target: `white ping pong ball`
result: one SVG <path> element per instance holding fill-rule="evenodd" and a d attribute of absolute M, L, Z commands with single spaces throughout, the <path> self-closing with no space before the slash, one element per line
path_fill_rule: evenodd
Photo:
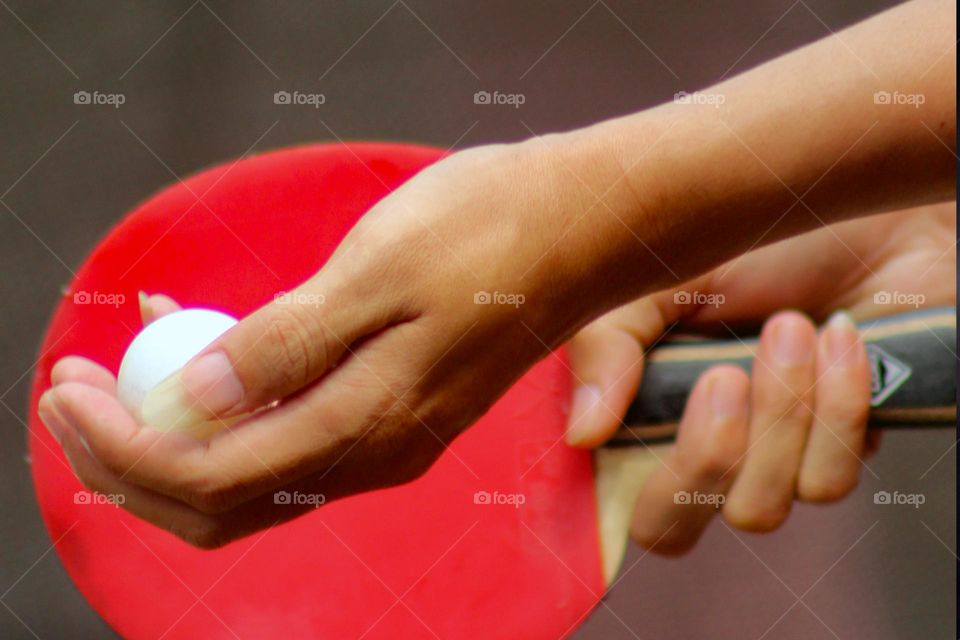
<path fill-rule="evenodd" d="M 135 337 L 123 357 L 118 374 L 117 391 L 119 402 L 141 422 L 141 408 L 144 398 L 154 387 L 184 366 L 207 346 L 236 324 L 238 320 L 218 311 L 196 308 L 177 311 L 160 317 L 149 324 Z"/>

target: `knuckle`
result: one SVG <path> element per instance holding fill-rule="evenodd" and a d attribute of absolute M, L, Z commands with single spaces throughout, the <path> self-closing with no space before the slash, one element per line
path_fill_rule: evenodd
<path fill-rule="evenodd" d="M 396 449 L 400 454 L 395 459 L 396 477 L 400 484 L 414 481 L 424 476 L 440 456 L 444 448 L 443 444 L 434 437 L 426 433 L 418 433 L 411 438 L 402 438 L 408 442 Z"/>
<path fill-rule="evenodd" d="M 363 487 L 378 488 L 390 487 L 414 481 L 426 474 L 446 447 L 438 435 L 414 416 L 413 411 L 396 401 L 383 413 L 377 414 L 376 423 L 372 428 L 344 439 L 343 444 L 349 451 L 344 457 L 346 466 L 363 465 L 371 470 L 361 478 L 352 478 L 351 482 L 360 480 Z"/>
<path fill-rule="evenodd" d="M 403 482 L 411 482 L 422 477 L 427 473 L 439 456 L 439 452 L 436 451 L 436 447 L 431 447 L 428 442 L 425 446 L 421 446 L 412 452 L 402 470 L 400 475 Z"/>
<path fill-rule="evenodd" d="M 776 502 L 764 503 L 764 504 L 735 499 L 725 503 L 722 513 L 725 519 L 733 526 L 744 531 L 762 533 L 774 531 L 781 526 L 789 514 L 790 508 L 790 503 Z"/>
<path fill-rule="evenodd" d="M 778 432 L 790 432 L 795 431 L 806 432 L 811 427 L 813 420 L 813 414 L 805 400 L 793 398 L 789 403 L 783 403 L 776 406 L 769 406 L 757 414 L 751 425 L 751 428 L 758 427 L 763 431 L 774 430 Z"/>
<path fill-rule="evenodd" d="M 311 372 L 319 370 L 325 366 L 328 352 L 325 332 L 307 319 L 307 313 L 294 311 L 288 308 L 278 306 L 273 312 L 266 326 L 265 344 L 272 349 L 268 365 L 276 372 L 286 377 L 288 382 L 301 383 L 311 377 Z"/>
<path fill-rule="evenodd" d="M 408 422 L 385 437 L 389 441 L 384 444 L 386 450 L 391 452 L 391 466 L 395 470 L 394 477 L 397 482 L 402 484 L 416 480 L 424 476 L 444 451 L 445 445 L 440 435 L 431 426 L 415 421 L 412 424 Z"/>
<path fill-rule="evenodd" d="M 203 519 L 189 526 L 173 531 L 175 535 L 194 547 L 204 550 L 214 550 L 222 547 L 232 541 L 232 537 L 229 533 L 218 521 L 211 519 Z"/>
<path fill-rule="evenodd" d="M 828 478 L 818 474 L 801 474 L 798 483 L 797 491 L 799 499 L 806 502 L 819 503 L 825 503 L 837 501 L 848 495 L 856 486 L 858 478 L 854 475 L 846 474 L 838 477 Z"/>
<path fill-rule="evenodd" d="M 431 393 L 416 389 L 412 390 L 413 424 L 424 427 L 434 435 L 430 438 L 441 450 L 462 431 L 490 408 L 492 401 L 478 397 L 471 384 L 464 382 L 463 387 L 459 386 L 443 394 Z"/>
<path fill-rule="evenodd" d="M 743 456 L 744 448 L 739 440 L 732 438 L 716 439 L 703 443 L 703 447 L 697 452 L 685 460 L 685 464 L 691 469 L 692 474 L 699 484 L 708 483 L 716 483 L 730 476 L 735 471 Z"/>
<path fill-rule="evenodd" d="M 724 451 L 711 450 L 695 462 L 695 477 L 699 482 L 716 483 L 728 476 L 735 468 L 738 461 L 737 456 L 733 456 Z"/>
<path fill-rule="evenodd" d="M 866 426 L 869 415 L 869 403 L 855 398 L 837 398 L 818 402 L 817 411 L 817 420 L 829 425 L 830 429 L 836 432 L 855 432 L 862 431 Z"/>
<path fill-rule="evenodd" d="M 629 536 L 633 542 L 645 549 L 651 549 L 663 536 L 645 522 L 635 520 L 631 525 L 629 531 Z"/>
<path fill-rule="evenodd" d="M 239 502 L 236 488 L 225 481 L 209 473 L 198 473 L 182 486 L 179 493 L 182 500 L 202 513 L 213 515 L 223 513 L 234 508 Z"/>
<path fill-rule="evenodd" d="M 757 408 L 764 413 L 776 417 L 802 416 L 809 413 L 814 399 L 812 386 L 813 380 L 799 379 L 799 376 L 789 374 L 758 360 L 753 375 L 754 397 L 753 401 Z"/>
<path fill-rule="evenodd" d="M 219 489 L 208 489 L 203 491 L 195 492 L 189 496 L 188 502 L 195 508 L 203 513 L 210 514 L 217 514 L 225 512 L 234 507 L 235 503 L 229 492 Z"/>
<path fill-rule="evenodd" d="M 672 530 L 664 532 L 652 527 L 641 524 L 634 524 L 630 530 L 630 538 L 641 547 L 659 555 L 675 557 L 683 555 L 688 552 L 695 546 L 696 536 L 690 536 L 676 533 Z"/>
<path fill-rule="evenodd" d="M 800 394 L 795 396 L 791 396 L 788 402 L 783 402 L 783 410 L 779 413 L 777 422 L 782 426 L 788 428 L 807 428 L 813 417 L 813 412 L 811 408 L 812 398 L 807 394 Z"/>

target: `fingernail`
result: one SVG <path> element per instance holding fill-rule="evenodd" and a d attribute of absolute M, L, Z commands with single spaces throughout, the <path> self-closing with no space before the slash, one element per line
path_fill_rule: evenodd
<path fill-rule="evenodd" d="M 773 329 L 773 355 L 781 364 L 789 366 L 800 364 L 809 360 L 811 356 L 811 337 L 803 319 L 794 315 L 786 315 L 779 319 Z"/>
<path fill-rule="evenodd" d="M 67 427 L 63 420 L 59 415 L 54 406 L 54 402 L 51 398 L 49 390 L 42 395 L 38 405 L 38 415 L 50 433 L 58 443 L 62 445 L 63 435 Z"/>
<path fill-rule="evenodd" d="M 224 417 L 243 400 L 243 387 L 236 375 L 227 356 L 222 351 L 214 351 L 200 357 L 162 382 L 147 394 L 141 408 L 141 416 L 144 422 L 152 427 L 167 431 L 189 429 L 215 416 Z"/>
<path fill-rule="evenodd" d="M 78 439 L 85 450 L 92 458 L 96 458 L 96 457 L 87 440 L 84 435 L 81 431 L 77 430 Z"/>
<path fill-rule="evenodd" d="M 711 407 L 714 417 L 725 418 L 739 416 L 747 412 L 748 386 L 739 379 L 725 375 L 717 375 L 712 384 L 710 392 Z"/>
<path fill-rule="evenodd" d="M 598 385 L 589 384 L 579 386 L 574 390 L 568 425 L 568 430 L 565 437 L 567 444 L 574 446 L 581 444 L 591 433 L 591 428 L 593 421 L 593 416 L 600 404 L 602 392 Z"/>
<path fill-rule="evenodd" d="M 838 311 L 831 316 L 827 323 L 826 332 L 827 352 L 832 362 L 842 366 L 855 365 L 860 354 L 857 344 L 859 340 L 857 328 L 849 314 L 843 311 Z"/>
<path fill-rule="evenodd" d="M 149 323 L 151 312 L 150 313 L 149 296 L 142 290 L 137 293 L 140 317 L 142 321 L 145 325 Z"/>

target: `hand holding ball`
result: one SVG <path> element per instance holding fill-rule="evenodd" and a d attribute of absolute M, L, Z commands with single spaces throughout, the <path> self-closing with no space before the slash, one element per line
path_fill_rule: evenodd
<path fill-rule="evenodd" d="M 207 346 L 236 324 L 238 320 L 226 314 L 208 309 L 195 308 L 177 311 L 158 318 L 145 327 L 135 338 L 126 351 L 119 368 L 117 389 L 119 401 L 138 421 L 143 422 L 141 409 L 145 398 L 152 389 L 178 371 Z M 164 424 L 149 424 L 154 428 L 164 431 L 185 431 L 201 437 L 206 437 L 229 422 L 213 420 L 194 426 L 187 421 Z"/>

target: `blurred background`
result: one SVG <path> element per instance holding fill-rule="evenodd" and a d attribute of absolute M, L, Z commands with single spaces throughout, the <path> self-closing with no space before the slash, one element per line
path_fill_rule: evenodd
<path fill-rule="evenodd" d="M 582 125 L 670 100 L 677 91 L 693 91 L 829 34 L 897 3 L 883 0 L 676 0 L 661 2 L 620 0 L 443 2 L 419 0 L 307 1 L 76 1 L 0 0 L 0 141 L 0 296 L 7 311 L 0 323 L 0 419 L 3 427 L 0 540 L 0 638 L 114 638 L 115 634 L 84 601 L 60 566 L 35 504 L 26 449 L 27 396 L 38 344 L 61 289 L 92 247 L 125 212 L 176 178 L 242 154 L 305 142 L 362 139 L 415 141 L 445 148 L 514 140 Z M 690 556 L 666 561 L 631 548 L 623 577 L 575 638 L 624 638 L 952 638 L 956 603 L 954 437 L 949 432 L 889 433 L 857 492 L 839 504 L 823 507 L 797 506 L 784 528 L 766 537 L 733 532 L 717 521 Z M 875 505 L 873 493 L 892 488 L 926 495 L 921 509 Z M 475 103 L 474 95 L 481 91 L 523 95 L 522 106 Z M 276 104 L 275 93 L 323 94 L 323 104 Z"/>

